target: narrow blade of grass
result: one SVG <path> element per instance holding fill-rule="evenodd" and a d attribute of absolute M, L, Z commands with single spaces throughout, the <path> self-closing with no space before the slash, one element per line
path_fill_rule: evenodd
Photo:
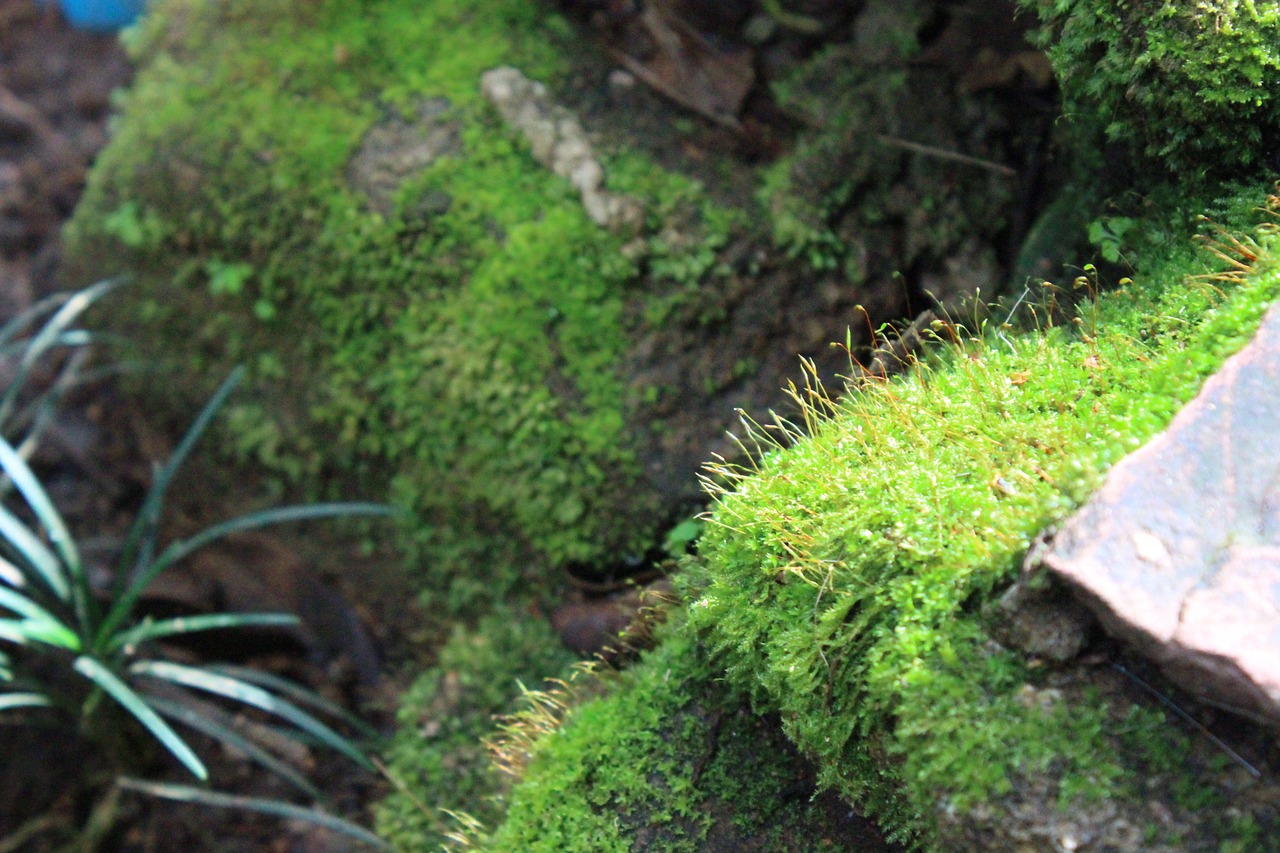
<path fill-rule="evenodd" d="M 118 279 L 101 282 L 71 295 L 35 335 L 27 342 L 21 359 L 6 392 L 0 398 L 0 424 L 7 420 L 32 367 L 59 339 L 68 327 L 103 294 L 118 285 Z"/>
<path fill-rule="evenodd" d="M 129 668 L 131 673 L 152 677 L 222 696 L 258 708 L 288 721 L 302 731 L 314 736 L 324 745 L 346 756 L 366 769 L 373 770 L 373 765 L 366 756 L 347 739 L 291 703 L 261 688 L 241 680 L 202 669 L 164 661 L 140 661 Z"/>
<path fill-rule="evenodd" d="M 0 711 L 29 707 L 53 707 L 53 702 L 49 697 L 43 694 L 32 692 L 15 692 L 13 693 L 0 693 Z"/>
<path fill-rule="evenodd" d="M 324 799 L 322 794 L 296 769 L 261 746 L 235 730 L 229 720 L 220 720 L 218 716 L 227 717 L 213 708 L 194 709 L 180 703 L 156 696 L 147 696 L 149 703 L 159 713 L 221 742 L 234 749 L 238 750 L 269 771 L 297 788 L 306 795 L 316 800 Z"/>
<path fill-rule="evenodd" d="M 365 829 L 349 821 L 313 808 L 307 808 L 276 800 L 230 795 L 191 786 L 151 782 L 123 776 L 117 783 L 124 789 L 174 801 L 196 803 L 213 807 L 243 809 L 284 818 L 305 821 L 345 835 L 381 850 L 392 850 L 387 842 Z"/>
<path fill-rule="evenodd" d="M 75 652 L 81 649 L 79 638 L 67 628 L 59 623 L 38 619 L 26 619 L 22 620 L 0 619 L 0 640 L 11 642 L 18 645 L 27 645 L 34 642 L 66 649 Z"/>
<path fill-rule="evenodd" d="M 73 599 L 72 587 L 77 581 L 80 568 L 79 556 L 65 524 L 31 470 L 9 443 L 0 437 L 0 467 L 18 489 L 48 534 L 51 542 L 62 559 L 61 564 L 50 549 L 10 511 L 0 506 L 0 535 L 25 557 L 59 599 L 69 602 Z"/>
<path fill-rule="evenodd" d="M 120 598 L 125 587 L 149 564 L 154 553 L 158 524 L 167 490 L 177 472 L 226 400 L 242 379 L 245 370 L 238 366 L 223 382 L 199 414 L 169 459 L 158 471 L 136 519 L 127 536 L 123 547 L 115 598 Z"/>
<path fill-rule="evenodd" d="M 22 593 L 4 586 L 0 586 L 0 607 L 28 620 L 46 622 L 57 624 L 61 624 L 51 613 L 26 595 Z"/>
<path fill-rule="evenodd" d="M 148 585 L 171 565 L 217 540 L 230 534 L 286 522 L 343 516 L 384 516 L 393 514 L 394 510 L 382 504 L 368 503 L 329 503 L 324 504 L 293 506 L 270 509 L 243 515 L 211 526 L 193 537 L 170 544 L 160 556 L 144 567 L 140 566 L 126 587 L 119 591 L 114 603 L 104 619 L 95 642 L 99 644 L 106 643 L 125 621 Z"/>
<path fill-rule="evenodd" d="M 295 615 L 281 613 L 247 614 L 224 613 L 184 617 L 180 617 L 152 622 L 146 621 L 113 637 L 107 646 L 107 652 L 114 652 L 127 647 L 170 636 L 214 630 L 256 627 L 291 627 L 300 624 Z"/>
<path fill-rule="evenodd" d="M 292 699 L 301 705 L 323 712 L 343 721 L 369 738 L 378 738 L 378 732 L 371 726 L 342 707 L 326 699 L 315 692 L 287 679 L 247 667 L 221 664 L 208 667 L 211 671 L 248 682 L 267 689 L 273 690 Z"/>
<path fill-rule="evenodd" d="M 159 717 L 143 698 L 98 661 L 82 655 L 74 662 L 74 669 L 92 682 L 114 699 L 140 722 L 145 727 L 194 775 L 203 782 L 208 779 L 208 771 L 199 758 L 173 729 Z"/>

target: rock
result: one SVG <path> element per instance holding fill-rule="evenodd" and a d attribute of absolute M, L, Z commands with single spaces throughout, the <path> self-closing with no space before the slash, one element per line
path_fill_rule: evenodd
<path fill-rule="evenodd" d="M 1061 590 L 1052 586 L 1038 585 L 1027 577 L 1012 585 L 999 599 L 998 608 L 1003 620 L 993 626 L 993 631 L 1002 642 L 1021 649 L 1031 655 L 1059 665 L 1073 660 L 1085 646 L 1093 619 L 1085 609 Z"/>
<path fill-rule="evenodd" d="M 1274 437 L 1280 419 L 1280 308 L 1271 308 L 1252 342 L 1226 363 L 1161 435 L 1117 465 L 1095 497 L 1063 527 L 1043 560 L 1050 570 L 1073 587 L 1109 630 L 1158 663 L 1167 676 L 1195 695 L 1260 715 L 1280 725 L 1280 444 Z"/>
<path fill-rule="evenodd" d="M 507 123 L 522 133 L 529 143 L 535 159 L 561 177 L 569 180 L 579 192 L 588 216 L 598 225 L 614 230 L 639 226 L 643 220 L 643 209 L 635 199 L 604 190 L 604 172 L 577 118 L 567 109 L 551 100 L 544 85 L 528 78 L 517 69 L 505 66 L 490 70 L 483 75 L 481 84 L 483 93 Z"/>
<path fill-rule="evenodd" d="M 371 128 L 365 135 L 347 166 L 345 177 L 349 185 L 367 196 L 371 207 L 384 215 L 391 214 L 394 194 L 404 181 L 425 169 L 441 157 L 457 154 L 462 150 L 459 123 L 445 119 L 451 103 L 443 97 L 423 99 L 417 106 L 417 116 L 411 121 L 394 114 Z"/>

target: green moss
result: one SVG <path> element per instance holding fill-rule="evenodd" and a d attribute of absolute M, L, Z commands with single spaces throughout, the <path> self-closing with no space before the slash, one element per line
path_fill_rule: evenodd
<path fill-rule="evenodd" d="M 771 720 L 752 715 L 740 694 L 717 683 L 716 670 L 689 636 L 677 631 L 657 650 L 624 674 L 607 695 L 576 708 L 562 727 L 541 740 L 522 781 L 512 790 L 507 819 L 481 847 L 497 851 L 555 851 L 559 853 L 660 849 L 665 851 L 732 850 L 849 850 L 848 826 L 841 826 L 842 809 L 829 811 L 806 795 L 812 779 Z"/>
<path fill-rule="evenodd" d="M 789 737 L 820 765 L 821 778 L 904 838 L 926 830 L 934 809 L 962 808 L 1009 790 L 1015 775 L 1055 768 L 1068 795 L 1102 797 L 1118 793 L 1121 767 L 1114 746 L 1101 736 L 1107 709 L 1085 700 L 1049 713 L 1019 700 L 1018 689 L 1037 679 L 1018 655 L 992 647 L 976 606 L 1013 575 L 1035 533 L 1070 513 L 1099 483 L 1108 467 L 1160 430 L 1222 360 L 1246 341 L 1268 303 L 1280 292 L 1280 265 L 1267 254 L 1244 283 L 1221 294 L 1214 286 L 1181 280 L 1203 268 L 1177 226 L 1171 232 L 1182 245 L 1122 288 L 1082 307 L 1079 325 L 1018 336 L 994 330 L 963 341 L 947 359 L 902 381 L 871 385 L 819 411 L 809 409 L 812 436 L 766 456 L 758 473 L 723 472 L 730 480 L 701 542 L 706 588 L 692 607 L 692 620 L 719 653 L 732 683 L 752 691 L 761 708 L 780 711 Z M 1231 206 L 1238 211 L 1258 202 L 1258 193 L 1244 193 Z"/>
<path fill-rule="evenodd" d="M 459 825 L 447 811 L 464 812 L 482 823 L 495 824 L 505 811 L 504 786 L 481 740 L 494 732 L 494 716 L 514 712 L 520 684 L 534 688 L 565 670 L 573 660 L 544 621 L 528 615 L 504 610 L 481 621 L 474 631 L 457 630 L 441 651 L 437 664 L 420 676 L 400 700 L 397 733 L 383 755 L 392 777 L 401 783 L 377 808 L 377 830 L 400 851 L 436 851 Z"/>
<path fill-rule="evenodd" d="M 983 93 L 962 97 L 956 94 L 957 82 L 946 71 L 908 60 L 916 50 L 913 33 L 928 13 L 920 3 L 891 9 L 886 4 L 877 12 L 865 12 L 887 30 L 878 37 L 867 36 L 852 45 L 835 45 L 799 67 L 792 77 L 775 87 L 780 101 L 793 112 L 811 117 L 818 129 L 800 136 L 792 152 L 763 170 L 758 196 L 768 215 L 774 242 L 790 256 L 818 270 L 838 270 L 852 286 L 874 285 L 905 276 L 913 280 L 931 272 L 943 272 L 955 257 L 974 254 L 977 246 L 989 255 L 983 262 L 994 268 L 993 246 L 1008 227 L 1016 186 L 998 164 L 1015 156 L 998 100 Z M 964 151 L 988 160 L 962 165 L 910 148 L 923 142 L 932 150 Z M 984 295 L 990 299 L 1002 284 L 994 270 L 984 286 Z M 898 49 L 885 50 L 889 32 L 907 40 Z"/>
<path fill-rule="evenodd" d="M 149 359 L 166 361 L 174 381 L 146 385 L 152 396 L 176 395 L 180 410 L 237 362 L 254 368 L 253 388 L 228 419 L 227 439 L 239 459 L 267 466 L 287 484 L 315 492 L 390 491 L 410 512 L 408 547 L 422 567 L 424 589 L 452 607 L 481 607 L 559 565 L 604 565 L 652 546 L 664 514 L 640 492 L 626 392 L 616 369 L 628 342 L 626 311 L 642 271 L 621 250 L 625 240 L 590 223 L 571 186 L 539 165 L 479 97 L 481 71 L 506 62 L 552 84 L 565 70 L 566 22 L 531 0 L 503 0 L 482 10 L 453 0 L 329 3 L 158 3 L 130 42 L 143 67 L 122 101 L 117 133 L 101 156 L 68 234 L 70 265 L 86 280 L 106 273 L 103 262 L 138 274 L 129 305 L 111 320 Z M 685 287 L 707 277 L 729 227 L 696 184 L 663 172 L 643 157 L 621 153 L 610 186 L 638 196 L 652 211 L 651 228 L 667 215 L 695 222 L 687 245 L 647 248 Z M 427 102 L 446 105 L 434 121 L 456 134 L 457 144 L 374 205 L 348 181 L 350 165 L 369 129 L 390 121 L 413 121 Z"/>
<path fill-rule="evenodd" d="M 1137 152 L 1185 179 L 1260 167 L 1274 157 L 1280 137 L 1280 47 L 1280 11 L 1272 4 L 1218 0 L 1194 3 L 1187 0 L 1141 0 L 1119 4 L 1080 0 L 1022 0 L 1022 5 L 1036 10 L 1047 24 L 1041 34 L 1060 78 L 1068 118 L 1100 127 L 1110 139 L 1130 143 Z"/>

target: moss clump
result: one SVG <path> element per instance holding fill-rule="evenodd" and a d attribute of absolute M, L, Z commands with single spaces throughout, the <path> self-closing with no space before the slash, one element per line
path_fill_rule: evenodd
<path fill-rule="evenodd" d="M 251 367 L 256 394 L 228 413 L 233 451 L 313 490 L 391 487 L 398 503 L 412 510 L 409 544 L 425 574 L 424 586 L 454 608 L 481 606 L 563 564 L 608 565 L 651 547 L 665 515 L 637 483 L 639 476 L 625 384 L 616 372 L 628 339 L 626 311 L 639 270 L 620 250 L 627 239 L 590 223 L 570 185 L 541 167 L 480 99 L 478 80 L 484 69 L 506 62 L 550 83 L 565 71 L 564 45 L 571 35 L 563 18 L 530 0 L 505 0 L 482 8 L 452 0 L 381 3 L 328 0 L 316 3 L 159 2 L 130 41 L 142 68 L 122 100 L 117 132 L 97 164 L 68 235 L 70 263 L 85 278 L 103 275 L 103 257 L 136 274 L 130 305 L 112 320 L 151 360 L 168 359 L 175 381 L 149 384 L 150 393 L 196 399 L 235 362 Z M 372 139 L 397 138 L 438 140 L 437 151 L 401 175 L 396 157 L 359 167 Z M 656 167 L 633 155 L 615 189 L 635 193 L 654 210 L 671 183 Z M 667 253 L 688 280 L 707 272 L 680 251 Z M 685 181 L 680 196 L 691 210 L 705 207 L 700 191 Z M 397 181 L 377 185 L 389 170 Z"/>
<path fill-rule="evenodd" d="M 1021 5 L 1038 12 L 1045 23 L 1041 35 L 1060 78 L 1068 118 L 1099 127 L 1109 139 L 1132 145 L 1135 152 L 1187 179 L 1273 164 L 1280 151 L 1280 12 L 1274 4 L 1241 0 L 1140 0 L 1124 3 L 1107 3 L 1094 0 L 1021 0 Z"/>
<path fill-rule="evenodd" d="M 398 729 L 384 756 L 392 777 L 406 787 L 394 790 L 377 808 L 377 830 L 400 851 L 436 851 L 459 826 L 448 811 L 463 812 L 484 823 L 494 824 L 504 812 L 503 783 L 482 742 L 494 729 L 494 716 L 514 712 L 520 683 L 533 687 L 565 670 L 573 661 L 544 620 L 506 610 L 483 619 L 474 631 L 458 630 L 440 652 L 438 663 L 419 677 L 399 701 Z"/>
<path fill-rule="evenodd" d="M 675 631 L 662 646 L 624 674 L 605 696 L 577 707 L 563 726 L 534 744 L 534 757 L 511 794 L 507 819 L 480 847 L 496 851 L 543 851 L 593 853 L 647 849 L 670 851 L 730 850 L 795 851 L 859 849 L 857 842 L 875 836 L 833 803 L 811 799 L 812 776 L 787 743 L 773 720 L 751 714 L 743 695 L 718 683 L 716 670 L 689 635 Z"/>
<path fill-rule="evenodd" d="M 838 270 L 854 287 L 904 279 L 912 300 L 929 290 L 941 302 L 980 285 L 987 299 L 1004 283 L 995 251 L 1013 224 L 1018 186 L 1007 163 L 1019 162 L 1021 142 L 1006 116 L 1009 107 L 993 92 L 964 93 L 956 72 L 933 63 L 912 61 L 920 52 L 915 33 L 941 12 L 932 3 L 872 4 L 860 15 L 859 34 L 853 41 L 827 48 L 773 87 L 780 102 L 795 113 L 811 117 L 817 129 L 800 137 L 794 150 L 765 170 L 758 195 L 769 216 L 776 245 L 818 270 Z M 959 165 L 944 155 L 963 151 L 969 160 Z M 1019 119 L 1034 126 L 1034 115 Z"/>
<path fill-rule="evenodd" d="M 780 712 L 787 735 L 819 765 L 820 777 L 899 836 L 930 838 L 931 814 L 960 810 L 1010 791 L 1015 777 L 1054 768 L 1064 798 L 1118 796 L 1122 769 L 1115 746 L 1101 736 L 1107 719 L 1104 704 L 1082 700 L 1046 711 L 1018 697 L 1024 685 L 1038 681 L 1021 656 L 992 645 L 977 606 L 1015 573 L 1034 535 L 1078 506 L 1096 488 L 1107 468 L 1158 431 L 1228 355 L 1246 342 L 1268 304 L 1280 291 L 1280 265 L 1268 251 L 1241 283 L 1225 291 L 1183 278 L 1203 269 L 1178 227 L 1167 238 L 1165 261 L 1083 308 L 1077 324 L 1020 336 L 998 331 L 961 339 L 948 358 L 901 381 L 872 384 L 833 403 L 809 389 L 810 437 L 766 455 L 758 471 L 723 470 L 728 482 L 700 545 L 706 588 L 691 607 L 693 624 L 719 654 L 731 682 L 752 693 L 761 708 Z M 1259 197 L 1247 192 L 1234 200 L 1237 217 Z"/>

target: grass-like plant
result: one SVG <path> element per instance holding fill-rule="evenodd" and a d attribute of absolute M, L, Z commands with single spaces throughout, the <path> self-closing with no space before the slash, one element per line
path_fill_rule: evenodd
<path fill-rule="evenodd" d="M 334 716 L 367 733 L 368 729 L 340 708 L 299 685 L 251 668 L 183 663 L 168 659 L 161 641 L 213 630 L 283 627 L 298 624 L 293 614 L 229 613 L 157 619 L 139 616 L 139 604 L 149 584 L 184 558 L 228 534 L 285 522 L 341 516 L 388 514 L 386 506 L 367 503 L 332 503 L 274 508 L 220 522 L 191 537 L 160 545 L 159 528 L 166 495 L 175 475 L 241 378 L 239 369 L 226 380 L 202 410 L 168 461 L 159 468 L 124 541 L 113 583 L 107 591 L 95 590 L 73 534 L 25 458 L 50 421 L 50 413 L 66 388 L 75 384 L 88 334 L 71 326 L 78 315 L 111 287 L 106 283 L 52 302 L 41 303 L 0 330 L 0 357 L 9 357 L 15 364 L 0 398 L 0 465 L 6 497 L 0 508 L 0 712 L 44 708 L 63 710 L 79 721 L 79 733 L 123 770 L 122 754 L 137 753 L 137 734 L 145 732 L 203 784 L 210 777 L 205 764 L 174 724 L 223 742 L 318 801 L 320 794 L 296 769 L 244 734 L 218 702 L 254 708 L 286 724 L 280 731 L 303 743 L 324 745 L 372 771 L 373 764 L 353 742 L 321 719 Z M 156 796 L 310 820 L 382 848 L 386 844 L 363 828 L 324 812 L 281 801 L 221 794 L 202 786 L 151 782 L 123 777 L 122 787 Z M 32 397 L 21 388 L 40 358 L 65 347 L 73 350 L 47 390 Z M 49 313 L 43 325 L 27 336 L 23 330 Z"/>

